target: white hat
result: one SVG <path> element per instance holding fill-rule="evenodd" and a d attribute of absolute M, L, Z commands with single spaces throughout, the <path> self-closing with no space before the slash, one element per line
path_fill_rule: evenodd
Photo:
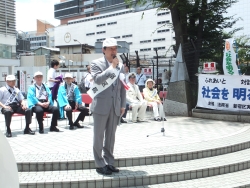
<path fill-rule="evenodd" d="M 39 71 L 38 71 L 34 73 L 34 77 L 39 76 L 39 75 L 43 76 L 43 73 Z"/>
<path fill-rule="evenodd" d="M 115 46 L 122 47 L 122 46 L 117 44 L 117 40 L 113 38 L 106 38 L 103 42 L 103 47 L 110 47 Z"/>
<path fill-rule="evenodd" d="M 65 78 L 73 78 L 72 74 L 70 73 L 66 73 L 64 77 Z"/>
<path fill-rule="evenodd" d="M 7 81 L 17 80 L 15 79 L 17 78 L 13 75 L 7 75 L 6 80 Z"/>
<path fill-rule="evenodd" d="M 148 82 L 152 82 L 154 87 L 155 83 L 154 80 L 150 79 L 148 79 L 145 84 L 145 87 L 147 87 Z"/>

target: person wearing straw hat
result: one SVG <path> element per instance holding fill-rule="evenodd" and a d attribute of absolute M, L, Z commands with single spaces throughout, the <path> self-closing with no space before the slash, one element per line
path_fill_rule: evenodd
<path fill-rule="evenodd" d="M 56 126 L 58 125 L 57 120 L 59 115 L 59 111 L 57 107 L 53 106 L 52 94 L 51 93 L 50 89 L 44 84 L 43 83 L 43 73 L 39 71 L 38 71 L 34 73 L 35 84 L 29 87 L 27 98 L 29 108 L 33 110 L 34 113 L 36 113 L 36 116 L 39 127 L 39 133 L 42 134 L 44 133 L 43 118 L 44 112 L 48 112 L 53 114 L 52 117 L 50 129 L 51 132 L 59 132 L 59 130 Z"/>
<path fill-rule="evenodd" d="M 94 125 L 94 135 L 93 150 L 96 168 L 96 172 L 101 174 L 108 175 L 113 174 L 111 173 L 120 171 L 114 165 L 114 157 L 113 153 L 115 140 L 115 134 L 117 126 L 120 122 L 119 121 L 125 110 L 126 104 L 126 91 L 123 84 L 124 80 L 121 80 L 122 74 L 125 79 L 123 74 L 124 72 L 123 66 L 116 57 L 117 53 L 117 48 L 120 47 L 117 43 L 116 39 L 112 38 L 107 38 L 103 41 L 103 45 L 102 52 L 103 50 L 104 57 L 91 61 L 91 74 L 93 78 L 94 84 L 98 85 L 88 91 L 96 92 L 97 86 L 99 86 L 104 88 L 104 90 L 98 90 L 99 93 L 94 96 L 90 111 L 93 113 Z M 111 83 L 109 81 L 112 79 Z"/>
<path fill-rule="evenodd" d="M 155 121 L 159 121 L 163 120 L 166 121 L 165 114 L 163 108 L 163 106 L 159 97 L 157 93 L 157 89 L 155 89 L 152 87 L 156 84 L 155 83 L 152 79 L 148 79 L 145 84 L 145 89 L 144 87 L 143 92 L 144 98 L 148 103 L 149 104 L 153 106 L 154 119 Z"/>
<path fill-rule="evenodd" d="M 0 88 L 0 105 L 2 114 L 4 114 L 6 127 L 7 127 L 6 137 L 12 137 L 10 126 L 12 115 L 15 113 L 17 113 L 25 115 L 26 127 L 24 131 L 24 134 L 28 134 L 32 135 L 36 134 L 29 127 L 31 120 L 32 115 L 31 110 L 27 107 L 23 96 L 21 92 L 18 88 L 15 87 L 16 81 L 16 79 L 14 75 L 7 75 L 6 80 L 6 85 Z"/>
<path fill-rule="evenodd" d="M 126 97 L 126 99 L 129 104 L 132 108 L 132 122 L 137 123 L 135 122 L 140 122 L 144 121 L 145 113 L 146 113 L 147 103 L 143 98 L 140 92 L 139 87 L 135 84 L 136 80 L 136 74 L 134 73 L 130 73 L 128 77 L 129 78 L 128 87 L 129 85 L 129 90 L 127 90 Z"/>
<path fill-rule="evenodd" d="M 79 121 L 83 121 L 85 117 L 85 116 L 89 114 L 89 110 L 86 107 L 82 106 L 82 100 L 80 92 L 77 85 L 73 84 L 73 78 L 72 74 L 68 73 L 66 73 L 64 77 L 65 83 L 65 84 L 60 86 L 58 92 L 58 102 L 60 109 L 60 113 L 64 113 L 64 109 L 66 112 L 66 114 L 68 118 L 69 124 L 70 125 L 69 129 L 73 131 L 74 127 L 81 128 L 85 128 L 79 124 Z M 73 124 L 72 117 L 72 110 L 75 109 L 81 111 L 74 123 Z"/>

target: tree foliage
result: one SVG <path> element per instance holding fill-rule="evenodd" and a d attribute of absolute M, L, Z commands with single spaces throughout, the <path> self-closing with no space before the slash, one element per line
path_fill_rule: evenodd
<path fill-rule="evenodd" d="M 241 28 L 236 28 L 232 30 L 229 34 L 225 34 L 224 30 L 228 28 L 233 28 L 233 26 L 239 18 L 235 18 L 232 16 L 224 16 L 227 12 L 228 8 L 239 0 L 135 0 L 137 1 L 129 0 L 125 1 L 131 5 L 138 5 L 145 6 L 149 4 L 159 8 L 157 10 L 162 10 L 169 9 L 171 13 L 172 19 L 172 26 L 175 33 L 175 37 L 176 43 L 174 47 L 174 51 L 177 52 L 178 46 L 182 43 L 184 55 L 184 59 L 187 65 L 189 76 L 192 81 L 197 81 L 197 78 L 194 76 L 198 69 L 199 63 L 201 61 L 217 61 L 218 63 L 222 63 L 222 57 L 224 40 Z"/>

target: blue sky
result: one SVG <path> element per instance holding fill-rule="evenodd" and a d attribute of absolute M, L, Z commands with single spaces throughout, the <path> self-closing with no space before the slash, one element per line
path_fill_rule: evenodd
<path fill-rule="evenodd" d="M 60 21 L 55 19 L 54 18 L 54 4 L 60 2 L 60 0 L 16 0 L 16 29 L 19 30 L 26 32 L 27 31 L 35 31 L 36 29 L 36 19 L 40 19 L 45 20 L 56 26 L 59 25 Z"/>

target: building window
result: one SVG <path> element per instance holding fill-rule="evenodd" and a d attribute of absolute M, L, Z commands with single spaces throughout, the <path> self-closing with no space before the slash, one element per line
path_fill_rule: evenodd
<path fill-rule="evenodd" d="M 90 13 L 92 14 L 86 14 L 86 17 L 94 16 L 94 13 Z M 91 19 L 87 20 L 90 21 L 90 20 Z"/>
<path fill-rule="evenodd" d="M 165 12 L 161 13 L 158 13 L 157 16 L 161 16 L 169 14 L 171 12 Z"/>
<path fill-rule="evenodd" d="M 129 45 L 132 45 L 134 43 L 132 42 L 128 42 Z"/>
<path fill-rule="evenodd" d="M 128 35 L 123 35 L 122 38 L 125 38 L 132 37 L 132 34 Z"/>
<path fill-rule="evenodd" d="M 86 36 L 95 35 L 94 31 L 93 33 L 87 33 Z"/>
<path fill-rule="evenodd" d="M 114 37 L 111 38 L 120 39 L 120 36 L 116 36 Z"/>
<path fill-rule="evenodd" d="M 144 49 L 140 49 L 140 51 L 151 51 L 151 48 L 146 48 Z"/>
<path fill-rule="evenodd" d="M 107 23 L 107 25 L 113 25 L 118 23 L 116 22 L 111 22 Z"/>
<path fill-rule="evenodd" d="M 96 27 L 101 27 L 107 25 L 105 24 L 100 24 L 96 25 Z"/>
<path fill-rule="evenodd" d="M 162 33 L 170 31 L 168 30 L 170 29 L 165 29 L 163 30 L 158 30 L 157 33 Z"/>
<path fill-rule="evenodd" d="M 155 42 L 165 41 L 165 38 L 161 38 L 157 39 L 152 40 Z"/>
<path fill-rule="evenodd" d="M 105 40 L 105 38 L 100 38 L 102 39 L 97 39 L 97 42 L 101 42 Z"/>
<path fill-rule="evenodd" d="M 164 50 L 166 48 L 164 47 L 155 47 L 154 50 L 156 49 L 159 50 Z"/>
<path fill-rule="evenodd" d="M 168 20 L 164 21 L 157 22 L 157 24 L 165 24 L 171 22 Z"/>
<path fill-rule="evenodd" d="M 145 41 L 140 41 L 140 43 L 148 43 L 152 41 L 150 40 L 143 40 Z"/>
<path fill-rule="evenodd" d="M 107 32 L 105 31 L 99 31 L 101 32 L 97 32 L 97 34 L 103 34 Z"/>

